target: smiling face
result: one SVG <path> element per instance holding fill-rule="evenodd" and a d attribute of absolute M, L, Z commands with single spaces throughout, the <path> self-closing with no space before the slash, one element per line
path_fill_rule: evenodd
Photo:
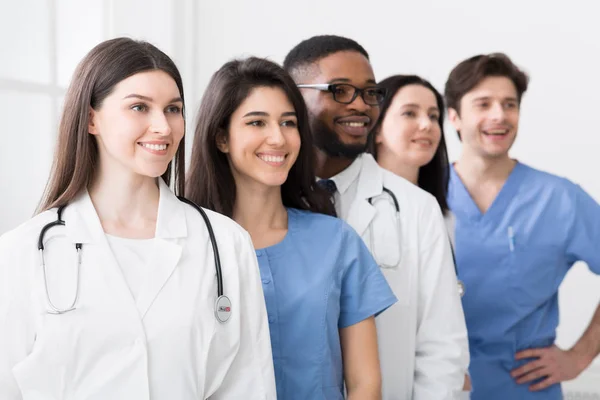
<path fill-rule="evenodd" d="M 375 123 L 379 115 L 379 106 L 366 104 L 361 96 L 357 96 L 351 104 L 343 104 L 335 101 L 332 93 L 310 89 L 301 89 L 304 98 L 309 111 L 310 123 L 316 146 L 330 156 L 353 159 L 359 154 L 365 151 L 368 135 Z M 346 83 L 361 89 L 374 86 L 376 82 L 372 68 L 367 58 L 363 55 L 354 51 L 341 51 L 323 58 L 316 63 L 315 73 L 299 84 L 323 84 Z"/>
<path fill-rule="evenodd" d="M 470 91 L 464 95 L 460 101 L 460 115 L 455 109 L 449 109 L 449 118 L 454 127 L 460 134 L 464 149 L 485 158 L 508 158 L 508 153 L 515 140 L 517 134 L 519 121 L 519 105 L 517 91 L 513 82 L 507 77 L 490 76 L 484 79 Z"/>
<path fill-rule="evenodd" d="M 237 185 L 249 183 L 261 185 L 267 187 L 279 187 L 286 181 L 289 171 L 297 159 L 301 143 L 296 114 L 294 107 L 283 90 L 277 87 L 257 87 L 251 91 L 244 101 L 231 116 L 227 134 L 219 137 L 218 144 L 219 150 L 227 154 L 234 178 Z"/>
<path fill-rule="evenodd" d="M 406 166 L 419 168 L 431 162 L 440 143 L 441 138 L 440 111 L 435 95 L 430 89 L 418 84 L 410 84 L 397 91 L 386 113 L 375 139 L 379 153 L 383 150 L 394 155 L 395 162 Z"/>
<path fill-rule="evenodd" d="M 96 136 L 101 166 L 113 170 L 118 169 L 153 178 L 161 176 L 166 170 L 169 163 L 173 158 L 184 135 L 183 103 L 176 83 L 171 76 L 160 70 L 138 73 L 123 80 L 116 85 L 111 94 L 104 99 L 98 110 L 91 109 L 90 116 L 89 133 Z"/>

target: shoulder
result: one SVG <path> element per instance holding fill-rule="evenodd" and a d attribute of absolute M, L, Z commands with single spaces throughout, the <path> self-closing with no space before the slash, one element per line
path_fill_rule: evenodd
<path fill-rule="evenodd" d="M 302 241 L 319 242 L 324 242 L 328 244 L 348 228 L 346 223 L 341 219 L 331 216 L 319 213 L 292 208 L 288 208 L 288 216 L 290 223 L 289 228 L 297 238 L 299 236 Z"/>
<path fill-rule="evenodd" d="M 45 225 L 57 219 L 56 209 L 52 209 L 43 212 L 37 215 L 13 229 L 5 233 L 0 236 L 0 251 L 8 248 L 13 249 L 17 248 L 23 243 L 30 242 L 33 238 L 37 243 L 37 239 L 41 231 Z"/>
<path fill-rule="evenodd" d="M 210 227 L 219 241 L 229 242 L 233 241 L 236 243 L 248 239 L 249 235 L 243 228 L 232 219 L 224 215 L 205 208 L 201 208 L 208 219 Z M 192 235 L 196 232 L 205 232 L 207 228 L 207 223 L 199 211 L 190 205 L 184 204 L 186 216 L 186 220 L 188 221 L 188 229 Z"/>
<path fill-rule="evenodd" d="M 567 178 L 531 167 L 525 164 L 519 163 L 519 167 L 523 173 L 525 186 L 524 184 L 523 187 L 533 189 L 532 193 L 545 193 L 550 195 L 554 198 L 559 198 L 561 202 L 565 201 L 570 202 L 576 201 L 579 196 L 583 194 L 587 195 L 581 187 Z"/>
<path fill-rule="evenodd" d="M 411 214 L 420 214 L 422 210 L 427 213 L 431 212 L 432 208 L 439 210 L 439 204 L 433 195 L 407 180 L 382 168 L 382 176 L 383 186 L 393 192 L 397 198 L 398 202 L 403 205 L 411 211 Z"/>
<path fill-rule="evenodd" d="M 292 208 L 288 208 L 289 220 L 294 222 L 292 228 L 295 235 L 300 234 L 303 242 L 312 242 L 316 245 L 323 245 L 330 248 L 336 241 L 342 248 L 346 245 L 354 240 L 362 240 L 353 228 L 346 222 L 339 218 L 323 214 L 302 210 Z"/>
<path fill-rule="evenodd" d="M 529 183 L 535 183 L 541 186 L 547 186 L 549 185 L 554 188 L 568 188 L 574 186 L 573 182 L 568 179 L 564 177 L 560 176 L 544 171 L 534 168 L 526 164 L 520 163 L 519 162 L 518 166 L 522 171 L 525 178 Z"/>
<path fill-rule="evenodd" d="M 0 280 L 7 279 L 5 273 L 13 278 L 17 275 L 21 275 L 25 276 L 32 270 L 26 266 L 32 267 L 37 266 L 38 254 L 38 238 L 44 226 L 49 223 L 56 220 L 56 209 L 52 209 L 39 214 L 17 227 L 5 233 L 0 236 L 0 276 Z"/>

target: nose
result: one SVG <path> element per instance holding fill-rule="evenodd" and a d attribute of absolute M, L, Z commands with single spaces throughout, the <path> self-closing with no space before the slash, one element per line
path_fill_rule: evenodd
<path fill-rule="evenodd" d="M 423 131 L 429 131 L 432 126 L 432 122 L 431 118 L 427 115 L 422 115 L 419 119 L 419 129 Z"/>
<path fill-rule="evenodd" d="M 358 94 L 352 103 L 351 102 L 348 106 L 353 109 L 359 112 L 363 113 L 371 109 L 370 105 L 366 104 L 361 94 Z"/>
<path fill-rule="evenodd" d="M 151 132 L 159 134 L 163 136 L 168 136 L 171 132 L 171 128 L 168 120 L 166 116 L 163 112 L 157 112 L 152 114 L 151 121 L 150 130 Z"/>
<path fill-rule="evenodd" d="M 277 125 L 279 124 L 274 124 L 273 128 L 268 130 L 266 141 L 266 143 L 270 145 L 275 147 L 282 146 L 285 142 L 285 138 L 282 131 L 281 126 Z"/>
<path fill-rule="evenodd" d="M 490 116 L 492 120 L 500 122 L 504 121 L 505 117 L 505 111 L 503 105 L 499 102 L 495 102 L 490 109 Z"/>

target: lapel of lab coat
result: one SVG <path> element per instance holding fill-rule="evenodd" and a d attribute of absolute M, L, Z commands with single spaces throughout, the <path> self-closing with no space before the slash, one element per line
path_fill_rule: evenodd
<path fill-rule="evenodd" d="M 376 196 L 382 193 L 383 179 L 380 169 L 370 154 L 364 153 L 355 162 L 361 162 L 361 166 L 358 178 L 356 197 L 351 206 L 348 214 L 347 223 L 352 226 L 359 235 L 362 236 L 373 219 L 376 213 L 375 207 L 369 203 L 369 198 Z"/>
<path fill-rule="evenodd" d="M 177 243 L 177 239 L 187 237 L 187 229 L 184 204 L 180 202 L 161 178 L 158 178 L 160 193 L 154 245 L 153 253 L 147 266 L 148 272 L 146 281 L 142 283 L 136 304 L 140 317 L 144 318 L 148 310 L 172 274 L 181 256 L 183 246 Z M 122 293 L 126 294 L 121 301 L 125 303 L 133 301 L 119 265 L 110 247 L 90 197 L 87 191 L 65 209 L 65 216 L 67 237 L 74 243 L 83 243 L 82 252 L 86 251 L 86 243 L 98 244 L 101 254 L 105 256 L 102 260 L 93 260 L 106 262 L 99 267 L 105 268 L 111 287 L 111 296 L 121 296 Z M 82 269 L 86 268 L 82 263 Z M 85 292 L 80 295 L 85 296 Z"/>
<path fill-rule="evenodd" d="M 183 245 L 177 243 L 177 238 L 187 238 L 187 228 L 185 212 L 185 206 L 171 191 L 161 178 L 159 180 L 160 196 L 155 237 L 154 253 L 148 265 L 149 271 L 146 281 L 139 294 L 137 305 L 142 319 L 174 271 L 182 254 Z"/>

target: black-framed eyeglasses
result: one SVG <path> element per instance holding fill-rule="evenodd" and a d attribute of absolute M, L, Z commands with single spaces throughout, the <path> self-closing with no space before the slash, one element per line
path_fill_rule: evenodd
<path fill-rule="evenodd" d="M 386 93 L 386 89 L 381 87 L 376 86 L 368 87 L 361 89 L 349 84 L 341 83 L 343 84 L 300 84 L 296 86 L 299 88 L 308 88 L 331 92 L 335 101 L 344 104 L 351 104 L 357 97 L 360 94 L 365 104 L 373 106 L 379 106 L 384 100 Z"/>

